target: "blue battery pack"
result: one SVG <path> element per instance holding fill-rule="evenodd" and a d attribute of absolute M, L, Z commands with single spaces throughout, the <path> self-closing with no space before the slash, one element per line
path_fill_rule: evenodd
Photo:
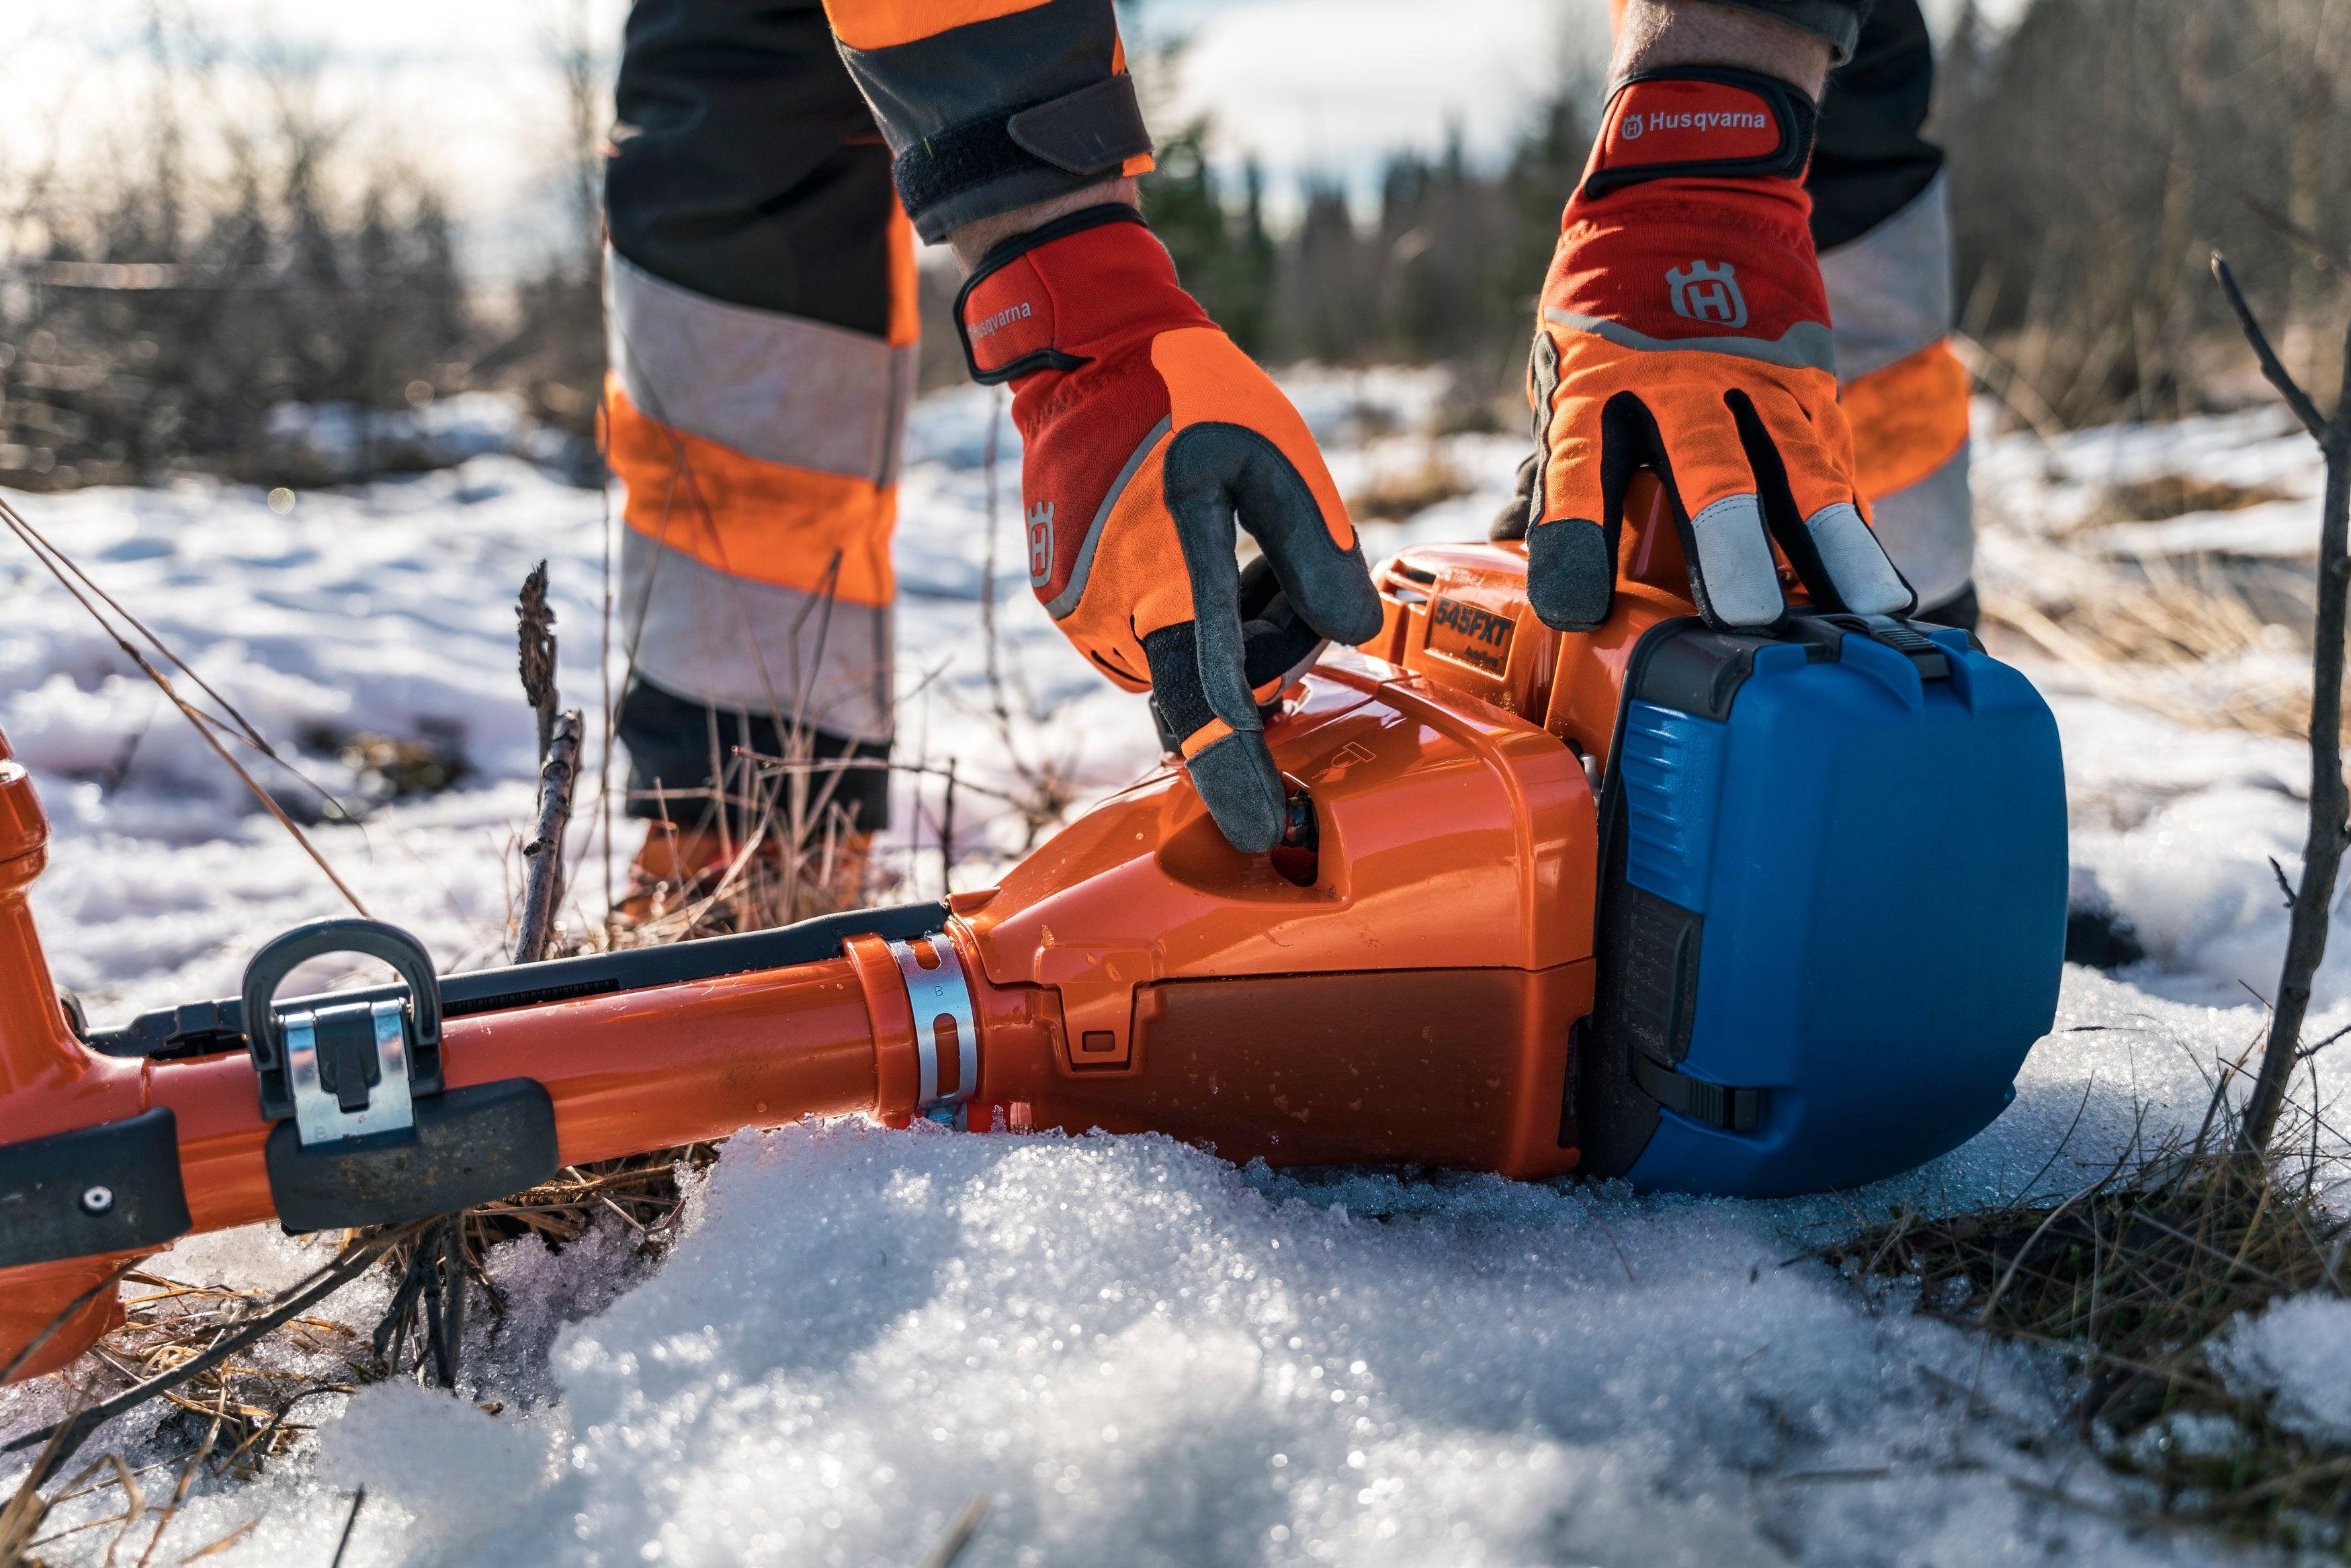
<path fill-rule="evenodd" d="M 2021 673 L 1988 656 L 1967 632 L 1880 617 L 1806 614 L 1770 638 L 1713 632 L 1694 620 L 1660 625 L 1635 653 L 1604 795 L 1599 1004 L 1585 1030 L 1571 1115 L 1586 1172 L 1627 1177 L 1638 1188 L 1767 1197 L 1851 1186 L 1911 1168 L 1961 1144 L 2002 1112 L 2029 1049 L 2052 1028 L 2062 971 L 2068 876 L 2065 800 L 2058 732 L 2047 706 Z"/>

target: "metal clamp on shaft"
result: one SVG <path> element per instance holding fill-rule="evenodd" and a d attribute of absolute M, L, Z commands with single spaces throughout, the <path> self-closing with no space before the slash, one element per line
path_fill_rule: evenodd
<path fill-rule="evenodd" d="M 413 1102 L 442 1089 L 440 988 L 428 954 L 415 937 L 398 928 L 374 921 L 343 919 L 317 922 L 286 933 L 262 946 L 248 965 L 243 987 L 243 1017 L 265 1116 L 294 1119 L 301 1144 L 308 1148 L 413 1126 Z M 360 955 L 390 964 L 407 985 L 406 998 L 344 1003 L 279 1013 L 273 999 L 280 985 L 300 962 L 330 954 Z"/>
<path fill-rule="evenodd" d="M 968 1103 L 977 1092 L 979 1072 L 978 1044 L 972 995 L 952 940 L 942 932 L 905 940 L 891 940 L 887 945 L 904 980 L 914 1018 L 918 1066 L 917 1111 L 925 1114 L 937 1105 L 957 1105 Z M 940 1031 L 943 1026 L 952 1031 L 957 1069 L 953 1092 L 940 1092 Z"/>
<path fill-rule="evenodd" d="M 401 1001 L 385 1000 L 373 1003 L 284 1014 L 279 1020 L 299 1140 L 308 1148 L 341 1140 L 409 1129 L 413 1125 L 413 1103 L 407 1043 L 407 1009 Z M 322 1024 L 373 1047 L 372 1062 L 344 1053 L 338 1086 L 329 1089 L 320 1071 L 319 1034 Z"/>
<path fill-rule="evenodd" d="M 399 1222 L 453 1211 L 522 1190 L 552 1176 L 561 1166 L 551 1098 L 541 1083 L 523 1077 L 449 1088 L 443 1080 L 441 987 L 425 949 L 408 933 L 375 922 L 337 919 L 295 929 L 263 946 L 247 969 L 241 1007 L 264 1116 L 275 1122 L 264 1149 L 273 1204 L 288 1232 Z M 357 954 L 388 962 L 405 983 L 405 995 L 341 1001 L 312 998 L 312 1006 L 277 1010 L 275 993 L 297 964 L 327 954 Z"/>

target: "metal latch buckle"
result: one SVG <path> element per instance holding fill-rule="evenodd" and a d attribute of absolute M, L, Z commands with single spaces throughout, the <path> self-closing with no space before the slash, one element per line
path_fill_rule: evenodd
<path fill-rule="evenodd" d="M 243 1018 L 265 1117 L 291 1123 L 303 1149 L 328 1147 L 388 1134 L 409 1134 L 417 1123 L 417 1102 L 443 1091 L 440 994 L 429 956 L 414 937 L 392 926 L 363 920 L 329 920 L 298 928 L 266 944 L 248 965 L 242 994 Z M 274 994 L 297 965 L 324 954 L 360 954 L 391 964 L 407 985 L 407 996 L 336 1003 L 329 998 L 316 998 L 312 1007 L 278 1009 Z"/>
<path fill-rule="evenodd" d="M 399 999 L 282 1014 L 280 1020 L 298 1140 L 306 1147 L 374 1134 L 411 1130 L 414 1124 L 407 1009 Z M 336 1069 L 334 1087 L 326 1085 L 320 1061 L 322 1049 L 329 1054 Z"/>

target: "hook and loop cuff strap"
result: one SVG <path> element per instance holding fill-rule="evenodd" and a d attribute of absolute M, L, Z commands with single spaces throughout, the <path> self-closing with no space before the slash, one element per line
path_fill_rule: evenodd
<path fill-rule="evenodd" d="M 904 205 L 921 229 L 926 214 L 960 194 L 1009 176 L 1044 170 L 1081 180 L 1114 174 L 1131 159 L 1148 155 L 1153 148 L 1131 77 L 1122 71 L 1077 90 L 1001 115 L 993 114 L 923 136 L 908 144 L 893 161 L 893 174 Z"/>
<path fill-rule="evenodd" d="M 1056 321 L 1051 300 L 1038 287 L 1033 267 L 1008 276 L 1005 269 L 1022 257 L 1070 235 L 1113 224 L 1131 223 L 1149 232 L 1139 210 L 1121 202 L 1085 208 L 999 242 L 985 255 L 963 285 L 955 301 L 954 317 L 968 371 L 974 381 L 986 385 L 1002 384 L 1040 370 L 1072 371 L 1086 361 L 1054 346 Z"/>
<path fill-rule="evenodd" d="M 1635 184 L 1663 178 L 1802 178 L 1813 146 L 1818 110 L 1809 98 L 1792 84 L 1771 75 L 1731 68 L 1685 66 L 1644 72 L 1628 78 L 1611 97 L 1581 194 L 1593 201 Z"/>

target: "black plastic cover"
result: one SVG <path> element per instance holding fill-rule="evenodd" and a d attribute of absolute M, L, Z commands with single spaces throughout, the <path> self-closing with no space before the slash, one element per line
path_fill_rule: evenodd
<path fill-rule="evenodd" d="M 174 1114 L 168 1107 L 155 1107 L 136 1116 L 0 1146 L 0 1269 L 162 1246 L 189 1230 L 191 1220 L 182 1180 Z"/>
<path fill-rule="evenodd" d="M 551 1178 L 560 1167 L 552 1102 L 543 1085 L 527 1078 L 445 1090 L 414 1102 L 413 1129 L 308 1149 L 302 1146 L 291 1121 L 274 1125 L 266 1145 L 266 1163 L 274 1207 L 289 1235 L 329 1228 L 397 1223 L 440 1215 L 509 1196 Z"/>

